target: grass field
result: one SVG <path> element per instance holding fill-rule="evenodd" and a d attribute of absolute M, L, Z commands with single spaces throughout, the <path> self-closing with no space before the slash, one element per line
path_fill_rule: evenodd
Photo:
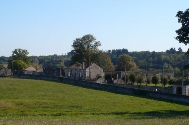
<path fill-rule="evenodd" d="M 126 95 L 117 94 L 108 92 L 89 89 L 60 83 L 46 81 L 36 80 L 21 79 L 9 78 L 0 78 L 0 124 L 77 124 L 134 124 L 188 124 L 189 120 L 189 106 L 186 104 L 181 104 L 162 101 Z"/>

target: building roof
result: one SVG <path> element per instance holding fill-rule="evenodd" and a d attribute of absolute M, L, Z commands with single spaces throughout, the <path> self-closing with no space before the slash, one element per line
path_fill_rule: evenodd
<path fill-rule="evenodd" d="M 32 67 L 27 67 L 29 68 L 24 69 L 24 71 L 36 71 L 36 69 Z"/>
<path fill-rule="evenodd" d="M 91 67 L 95 67 L 101 69 L 103 69 L 97 65 L 98 64 L 93 63 L 90 65 L 90 69 Z M 85 68 L 88 69 L 89 69 L 89 67 Z"/>

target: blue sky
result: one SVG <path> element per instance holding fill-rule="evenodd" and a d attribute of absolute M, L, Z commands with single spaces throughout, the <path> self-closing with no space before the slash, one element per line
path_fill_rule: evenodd
<path fill-rule="evenodd" d="M 177 49 L 180 47 L 185 51 L 187 50 L 187 46 L 184 45 L 175 40 L 176 35 L 175 31 L 182 25 L 177 22 L 176 14 L 179 10 L 184 11 L 188 8 L 189 0 L 112 0 L 0 0 L 0 56 L 11 56 L 13 50 L 17 48 L 27 49 L 31 55 L 39 56 L 42 55 L 64 54 L 72 50 L 71 45 L 75 39 L 87 34 L 92 34 L 100 41 L 102 45 L 99 49 L 103 50 L 120 49 L 125 48 L 131 51 L 165 51 L 173 47 Z"/>

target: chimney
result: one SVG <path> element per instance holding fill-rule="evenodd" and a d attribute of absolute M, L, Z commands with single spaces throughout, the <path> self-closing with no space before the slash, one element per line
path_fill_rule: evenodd
<path fill-rule="evenodd" d="M 85 62 L 83 62 L 82 65 L 82 69 L 85 69 Z"/>

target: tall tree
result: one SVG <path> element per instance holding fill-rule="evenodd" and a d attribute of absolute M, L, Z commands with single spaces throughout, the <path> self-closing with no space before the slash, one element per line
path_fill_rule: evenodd
<path fill-rule="evenodd" d="M 95 59 L 94 62 L 95 63 L 99 66 L 105 71 L 114 71 L 114 66 L 108 53 L 102 52 L 104 51 L 99 51 L 98 53 L 94 55 L 93 59 Z"/>
<path fill-rule="evenodd" d="M 149 85 L 151 82 L 151 77 L 149 76 L 147 76 L 146 81 L 146 87 L 148 83 Z"/>
<path fill-rule="evenodd" d="M 117 67 L 117 70 L 120 71 L 126 71 L 124 70 L 128 71 L 137 69 L 137 65 L 135 64 L 134 59 L 130 56 L 126 54 L 124 54 L 120 56 L 119 59 L 119 63 Z"/>
<path fill-rule="evenodd" d="M 12 51 L 12 60 L 21 60 L 27 64 L 30 64 L 30 58 L 28 56 L 29 52 L 27 50 L 21 49 L 14 49 L 16 50 Z"/>
<path fill-rule="evenodd" d="M 98 48 L 101 44 L 100 41 L 96 41 L 96 39 L 93 35 L 89 34 L 87 35 L 85 35 L 81 38 L 76 38 L 73 43 L 72 48 L 73 46 L 72 55 L 73 53 L 72 59 L 71 57 L 73 63 L 77 62 L 81 63 L 85 62 L 87 66 L 88 64 L 89 66 L 89 63 L 94 61 L 94 59 L 92 58 L 95 53 L 98 52 Z"/>
<path fill-rule="evenodd" d="M 163 84 L 164 88 L 165 86 L 168 82 L 168 77 L 167 76 L 163 76 L 165 77 L 161 78 L 161 83 Z"/>
<path fill-rule="evenodd" d="M 134 84 L 134 83 L 136 80 L 136 76 L 133 72 L 129 77 L 130 81 Z"/>
<path fill-rule="evenodd" d="M 137 79 L 137 85 L 139 82 L 141 87 L 141 83 L 145 82 L 144 81 L 144 80 L 143 76 L 138 76 Z"/>
<path fill-rule="evenodd" d="M 156 84 L 154 85 L 156 86 L 159 82 L 159 78 L 157 74 L 154 74 L 152 78 L 152 83 Z"/>
<path fill-rule="evenodd" d="M 12 56 L 11 60 L 9 60 L 8 64 L 8 68 L 12 69 L 12 72 L 17 73 L 19 73 L 19 71 L 25 68 L 27 68 L 30 63 L 30 58 L 28 56 L 29 52 L 27 50 L 19 49 L 14 49 L 16 50 L 12 51 Z"/>
<path fill-rule="evenodd" d="M 178 11 L 176 15 L 177 18 L 178 16 L 178 23 L 181 23 L 182 25 L 180 29 L 176 30 L 177 36 L 176 35 L 176 39 L 177 41 L 178 39 L 179 43 L 182 43 L 186 45 L 189 44 L 189 9 L 187 9 L 183 12 L 184 11 Z M 189 55 L 189 48 L 186 54 L 188 57 Z"/>

